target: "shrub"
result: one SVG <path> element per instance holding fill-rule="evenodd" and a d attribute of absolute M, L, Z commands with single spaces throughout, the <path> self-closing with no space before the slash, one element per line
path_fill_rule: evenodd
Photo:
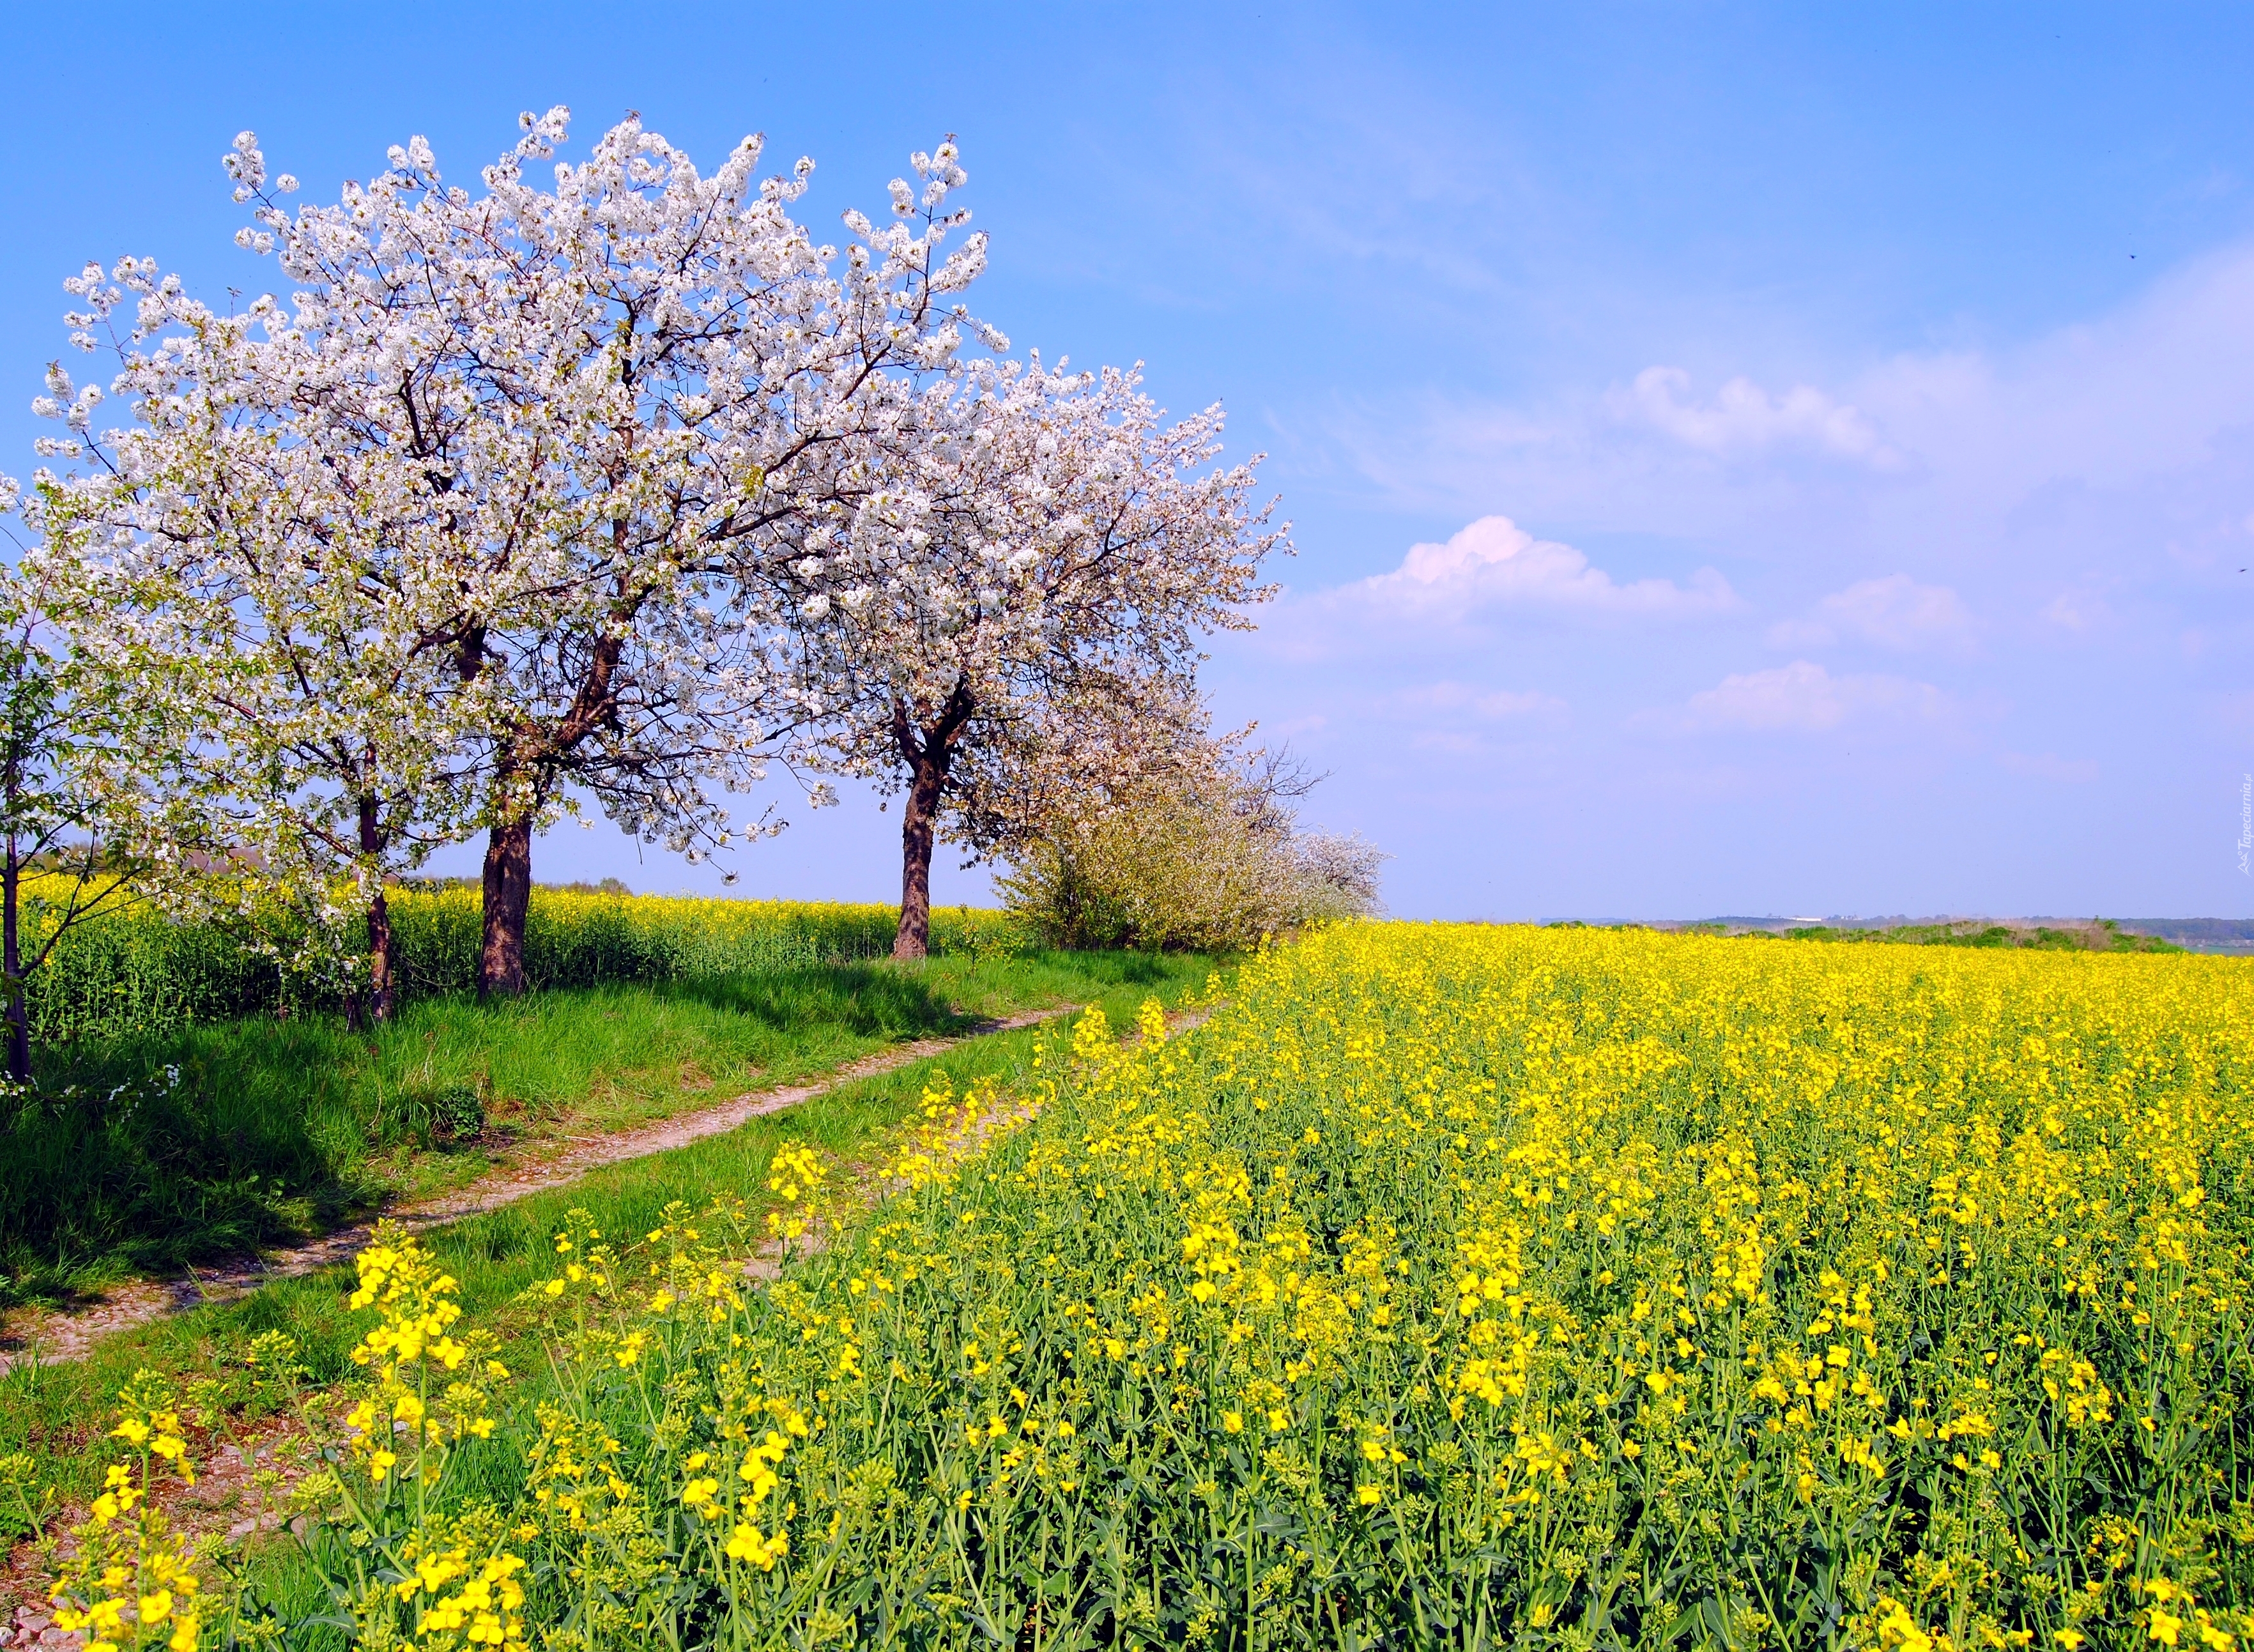
<path fill-rule="evenodd" d="M 1011 913 L 1048 943 L 1063 946 L 1214 950 L 1240 949 L 1318 922 L 1376 914 L 1382 851 L 1358 836 L 1298 830 L 1284 799 L 1312 785 L 1291 774 L 1279 782 L 1277 765 L 1228 769 L 1180 790 L 1131 797 L 1088 818 L 1063 821 L 1018 850 L 997 886 Z"/>

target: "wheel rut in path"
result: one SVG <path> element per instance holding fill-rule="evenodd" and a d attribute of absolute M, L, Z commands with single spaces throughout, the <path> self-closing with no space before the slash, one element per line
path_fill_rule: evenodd
<path fill-rule="evenodd" d="M 478 1215 L 572 1182 L 598 1169 L 662 1152 L 735 1130 L 751 1119 L 786 1110 L 852 1082 L 886 1073 L 988 1036 L 1018 1030 L 1074 1013 L 1082 1006 L 1068 1004 L 982 1022 L 961 1037 L 915 1040 L 870 1055 L 803 1083 L 750 1092 L 721 1103 L 605 1136 L 563 1138 L 564 1150 L 546 1158 L 503 1167 L 447 1194 L 401 1203 L 304 1243 L 188 1270 L 178 1278 L 135 1280 L 112 1289 L 99 1301 L 74 1312 L 46 1312 L 19 1316 L 0 1343 L 0 1376 L 32 1356 L 46 1365 L 75 1362 L 111 1334 L 209 1304 L 231 1301 L 270 1282 L 308 1274 L 348 1259 L 368 1242 L 377 1220 L 388 1219 L 415 1228 L 436 1226 Z"/>

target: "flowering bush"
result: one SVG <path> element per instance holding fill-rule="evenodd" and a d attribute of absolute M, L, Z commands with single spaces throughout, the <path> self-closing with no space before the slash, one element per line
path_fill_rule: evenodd
<path fill-rule="evenodd" d="M 1013 916 L 1052 944 L 1068 947 L 1129 947 L 1214 951 L 1247 948 L 1311 924 L 1376 914 L 1382 852 L 1359 837 L 1294 830 L 1289 821 L 1194 794 L 1144 795 L 1084 820 L 1065 821 L 1013 851 L 1012 867 L 996 883 Z"/>

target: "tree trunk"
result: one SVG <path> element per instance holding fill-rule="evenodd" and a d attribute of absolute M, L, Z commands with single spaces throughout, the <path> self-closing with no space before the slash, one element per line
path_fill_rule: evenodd
<path fill-rule="evenodd" d="M 397 977 L 396 941 L 380 871 L 367 915 L 369 975 L 365 998 L 366 1018 L 379 1026 L 392 1020 L 396 1007 Z M 360 851 L 370 857 L 379 856 L 388 845 L 388 833 L 382 825 L 378 801 L 372 796 L 364 796 L 359 801 L 359 834 Z M 359 1030 L 363 999 L 357 992 L 348 1004 L 349 1018 L 355 1030 Z"/>
<path fill-rule="evenodd" d="M 928 747 L 916 761 L 904 812 L 903 832 L 903 884 L 900 920 L 892 956 L 897 960 L 922 960 L 928 953 L 930 905 L 930 873 L 936 816 L 947 774 L 949 749 L 942 745 L 935 753 Z"/>
<path fill-rule="evenodd" d="M 483 928 L 478 990 L 481 1000 L 499 997 L 521 997 L 525 990 L 524 942 L 531 885 L 532 823 L 528 815 L 518 820 L 498 822 L 491 829 L 483 868 Z"/>
<path fill-rule="evenodd" d="M 368 1006 L 370 1021 L 379 1026 L 391 1021 L 396 1010 L 397 986 L 396 941 L 388 908 L 388 896 L 380 884 L 370 903 L 368 916 L 370 972 L 368 992 Z"/>
<path fill-rule="evenodd" d="M 899 961 L 921 960 L 928 956 L 929 934 L 929 876 L 936 821 L 958 741 L 977 704 L 968 678 L 960 677 L 932 724 L 920 726 L 907 705 L 896 700 L 892 710 L 895 745 L 912 775 L 903 820 L 903 890 L 899 926 L 892 956 Z"/>
<path fill-rule="evenodd" d="M 26 984 L 22 975 L 19 928 L 20 865 L 17 838 L 10 832 L 5 844 L 4 862 L 0 862 L 0 973 L 5 973 L 7 1038 L 6 1073 L 9 1079 L 19 1085 L 29 1082 L 31 1075 Z"/>

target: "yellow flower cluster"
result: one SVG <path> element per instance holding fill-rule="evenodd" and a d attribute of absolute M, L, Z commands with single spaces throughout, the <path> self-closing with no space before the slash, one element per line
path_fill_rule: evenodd
<path fill-rule="evenodd" d="M 785 1526 L 795 1509 L 776 1495 L 782 1487 L 781 1468 L 794 1440 L 805 1440 L 811 1432 L 808 1419 L 787 1398 L 760 1398 L 747 1402 L 740 1417 L 721 1425 L 716 1452 L 696 1451 L 683 1460 L 682 1469 L 695 1476 L 683 1488 L 682 1499 L 711 1526 L 728 1528 L 721 1553 L 767 1572 L 791 1550 Z"/>
<path fill-rule="evenodd" d="M 412 1455 L 409 1473 L 419 1474 L 424 1457 L 468 1438 L 488 1438 L 494 1428 L 485 1382 L 508 1378 L 507 1368 L 491 1357 L 485 1338 L 456 1339 L 450 1330 L 460 1317 L 458 1281 L 442 1269 L 429 1250 L 395 1223 L 385 1222 L 357 1259 L 358 1284 L 348 1302 L 352 1309 L 377 1308 L 379 1320 L 352 1351 L 350 1358 L 370 1373 L 368 1382 L 346 1415 L 350 1451 L 378 1486 L 399 1472 L 402 1448 Z"/>
<path fill-rule="evenodd" d="M 2247 1450 L 2254 1138 L 2254 974 L 2235 961 L 1818 947 L 1648 934 L 1383 925 L 1338 928 L 1247 965 L 1206 1027 L 1168 1040 L 1153 1007 L 1124 1046 L 1091 1013 L 1033 1086 L 1039 1116 L 951 1152 L 969 1110 L 942 1090 L 894 1171 L 899 1195 L 733 1325 L 732 1351 L 815 1418 L 786 1569 L 803 1626 L 833 1606 L 809 1581 L 828 1568 L 899 1585 L 881 1621 L 948 1613 L 910 1581 L 939 1573 L 991 1624 L 1034 1624 L 1068 1599 L 1115 1627 L 1225 1640 L 1251 1624 L 1264 1645 L 1383 1639 L 1406 1612 L 1623 1641 L 2071 1647 L 2084 1638 L 2236 1647 L 2254 1578 L 2254 1452 Z M 1115 1582 L 1066 1535 L 1097 1510 L 1135 1538 Z M 942 1501 L 928 1526 L 873 1513 L 918 1476 Z"/>
<path fill-rule="evenodd" d="M 136 1460 L 107 1466 L 103 1488 L 90 1503 L 88 1521 L 73 1530 L 77 1547 L 50 1589 L 57 1628 L 82 1635 L 86 1652 L 120 1652 L 120 1648 L 164 1646 L 174 1652 L 195 1652 L 202 1628 L 197 1557 L 150 1498 L 164 1470 L 190 1486 L 195 1480 L 171 1390 L 160 1377 L 144 1370 L 128 1385 L 112 1438 L 123 1441 Z"/>
<path fill-rule="evenodd" d="M 803 1237 L 815 1222 L 814 1204 L 820 1197 L 828 1174 L 817 1154 L 804 1144 L 787 1143 L 777 1150 L 771 1161 L 766 1186 L 781 1203 L 766 1217 L 768 1234 L 786 1244 Z"/>
<path fill-rule="evenodd" d="M 522 1558 L 505 1553 L 478 1557 L 461 1546 L 410 1556 L 413 1569 L 392 1588 L 399 1601 L 415 1610 L 415 1638 L 426 1648 L 441 1648 L 460 1645 L 495 1648 L 497 1652 L 525 1652 L 525 1629 L 521 1616 L 525 1594 L 517 1577 L 526 1564 Z"/>
<path fill-rule="evenodd" d="M 904 1188 L 917 1191 L 948 1182 L 958 1170 L 983 1152 L 997 1137 L 1020 1126 L 1033 1110 L 1004 1110 L 991 1076 L 975 1082 L 968 1091 L 958 1097 L 947 1074 L 939 1072 L 922 1092 L 920 1116 L 882 1172 L 881 1183 L 886 1192 Z"/>

